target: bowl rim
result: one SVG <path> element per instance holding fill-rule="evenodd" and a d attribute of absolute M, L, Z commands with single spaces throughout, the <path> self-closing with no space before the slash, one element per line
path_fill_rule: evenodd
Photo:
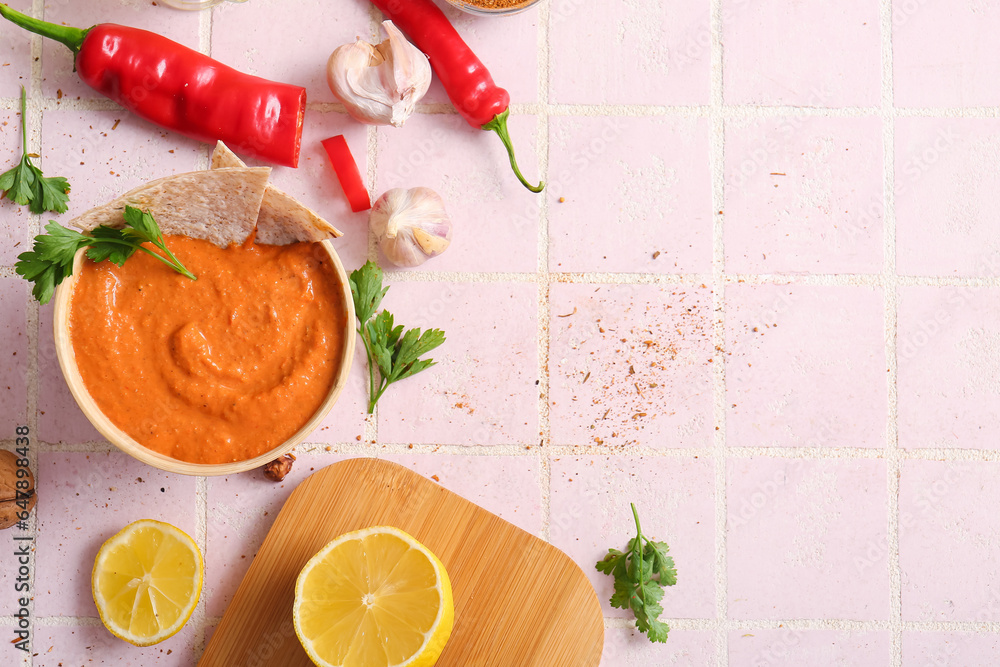
<path fill-rule="evenodd" d="M 468 0 L 446 0 L 450 5 L 471 15 L 476 16 L 511 16 L 526 11 L 543 0 L 526 0 L 525 4 L 517 7 L 502 9 L 490 9 L 479 7 L 473 4 Z"/>
<path fill-rule="evenodd" d="M 307 438 L 327 416 L 347 383 L 353 361 L 356 343 L 355 312 L 347 274 L 332 242 L 325 240 L 320 242 L 331 259 L 346 306 L 344 340 L 338 373 L 323 403 L 308 421 L 290 438 L 271 450 L 253 458 L 230 463 L 208 464 L 182 461 L 151 450 L 138 442 L 115 425 L 100 409 L 84 384 L 78 368 L 70 335 L 69 317 L 76 280 L 80 273 L 86 249 L 81 247 L 74 258 L 73 271 L 56 289 L 53 318 L 53 327 L 56 354 L 62 374 L 76 403 L 93 426 L 110 442 L 121 451 L 144 463 L 168 472 L 196 476 L 218 476 L 245 472 L 262 466 L 287 453 Z"/>

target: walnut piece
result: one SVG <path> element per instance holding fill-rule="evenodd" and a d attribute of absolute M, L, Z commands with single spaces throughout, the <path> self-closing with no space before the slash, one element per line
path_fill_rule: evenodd
<path fill-rule="evenodd" d="M 30 468 L 17 466 L 19 458 L 15 453 L 5 450 L 0 450 L 0 529 L 8 529 L 19 521 L 18 514 L 22 512 L 30 512 L 35 506 L 37 499 L 34 487 L 34 479 Z M 18 482 L 21 486 L 21 506 L 18 505 Z"/>
<path fill-rule="evenodd" d="M 283 481 L 286 475 L 291 471 L 293 463 L 297 458 L 292 454 L 288 454 L 272 461 L 263 467 L 263 471 L 265 476 L 272 481 L 279 482 Z"/>

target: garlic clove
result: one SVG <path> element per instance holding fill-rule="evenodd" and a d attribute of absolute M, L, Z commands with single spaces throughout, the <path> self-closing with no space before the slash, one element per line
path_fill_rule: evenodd
<path fill-rule="evenodd" d="M 419 228 L 414 228 L 413 232 L 414 238 L 417 244 L 426 255 L 431 256 L 435 256 L 444 252 L 449 246 L 451 242 L 450 238 L 433 235 Z"/>
<path fill-rule="evenodd" d="M 414 112 L 416 104 L 426 93 L 430 85 L 432 73 L 428 58 L 407 40 L 391 21 L 384 21 L 383 25 L 389 38 L 376 46 L 360 40 L 352 44 L 342 46 L 335 50 L 328 62 L 327 72 L 330 88 L 352 116 L 365 124 L 391 124 L 399 127 Z"/>
<path fill-rule="evenodd" d="M 370 227 L 387 259 L 395 265 L 403 267 L 416 267 L 430 258 L 441 254 L 450 246 L 452 235 L 452 222 L 445 209 L 443 199 L 435 192 L 427 188 L 418 187 L 409 190 L 393 189 L 386 192 L 377 200 L 370 213 Z"/>

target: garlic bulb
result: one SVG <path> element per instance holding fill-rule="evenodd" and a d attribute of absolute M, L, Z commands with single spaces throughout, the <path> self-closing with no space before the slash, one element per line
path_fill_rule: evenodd
<path fill-rule="evenodd" d="M 426 93 L 431 81 L 431 68 L 427 57 L 407 40 L 391 21 L 384 21 L 383 25 L 389 38 L 376 46 L 360 40 L 337 48 L 330 57 L 327 68 L 328 82 L 332 91 L 355 119 L 367 124 L 401 126 L 413 112 L 416 104 Z"/>
<path fill-rule="evenodd" d="M 412 189 L 392 189 L 383 194 L 374 205 L 370 213 L 369 224 L 384 254 L 393 264 L 403 267 L 416 267 L 430 258 L 441 254 L 450 246 L 452 234 L 452 223 L 445 209 L 444 200 L 435 192 L 423 186 Z"/>

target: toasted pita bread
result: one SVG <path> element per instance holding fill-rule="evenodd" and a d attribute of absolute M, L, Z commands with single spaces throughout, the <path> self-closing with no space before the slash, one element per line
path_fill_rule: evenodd
<path fill-rule="evenodd" d="M 340 237 L 342 233 L 316 213 L 289 195 L 273 185 L 269 184 L 266 189 L 257 222 L 256 242 L 268 245 L 284 245 L 299 241 L 319 241 Z M 246 167 L 245 163 L 220 140 L 213 152 L 211 166 L 212 170 L 221 169 Z"/>
<path fill-rule="evenodd" d="M 253 168 L 244 167 L 185 173 L 154 180 L 129 192 L 108 204 L 92 209 L 69 223 L 88 232 L 102 224 L 117 228 L 124 226 L 123 213 L 126 205 L 150 211 L 164 234 L 182 235 L 207 240 L 221 247 L 243 243 L 253 231 L 256 225 L 271 169 L 267 167 Z"/>

